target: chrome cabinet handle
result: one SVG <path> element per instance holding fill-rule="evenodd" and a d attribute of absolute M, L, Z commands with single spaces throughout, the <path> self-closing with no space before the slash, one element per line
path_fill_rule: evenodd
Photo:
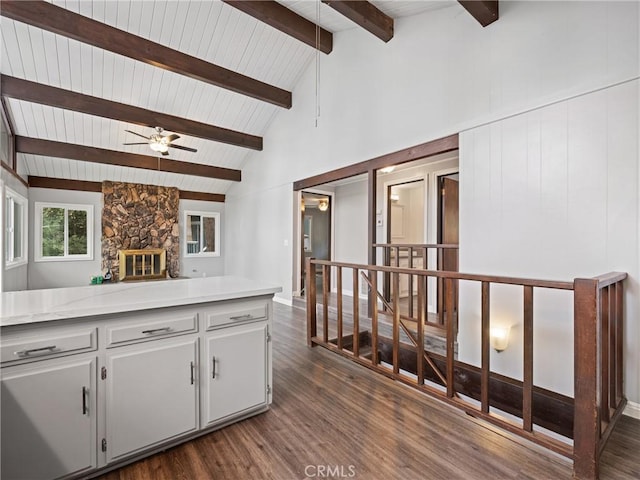
<path fill-rule="evenodd" d="M 88 413 L 87 403 L 86 401 L 88 389 L 86 389 L 88 388 L 83 386 L 82 389 L 82 414 L 85 415 Z"/>
<path fill-rule="evenodd" d="M 212 378 L 215 379 L 216 377 L 216 359 L 214 355 L 212 358 Z"/>
<path fill-rule="evenodd" d="M 190 362 L 190 373 L 191 375 L 190 382 L 192 386 L 194 383 L 194 362 Z"/>
<path fill-rule="evenodd" d="M 25 357 L 33 354 L 37 354 L 52 353 L 57 348 L 56 345 L 54 345 L 44 347 L 25 350 L 14 352 L 14 356 L 15 355 L 22 357 Z"/>
<path fill-rule="evenodd" d="M 164 327 L 160 328 L 147 330 L 145 330 L 140 333 L 151 335 L 151 334 L 162 333 L 170 333 L 171 331 L 171 327 Z"/>
<path fill-rule="evenodd" d="M 253 318 L 254 317 L 250 314 L 245 314 L 243 315 L 230 317 L 231 320 L 248 320 Z"/>

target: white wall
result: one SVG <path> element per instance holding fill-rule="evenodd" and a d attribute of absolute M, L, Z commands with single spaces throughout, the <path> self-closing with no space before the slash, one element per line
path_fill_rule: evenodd
<path fill-rule="evenodd" d="M 638 2 L 536 2 L 502 2 L 500 20 L 484 29 L 458 5 L 395 22 L 395 38 L 385 44 L 360 28 L 334 34 L 334 52 L 321 58 L 320 107 L 319 127 L 315 128 L 315 69 L 312 63 L 293 93 L 293 109 L 279 113 L 265 137 L 264 151 L 251 154 L 243 169 L 243 181 L 227 192 L 227 244 L 234 245 L 226 259 L 226 271 L 282 284 L 283 296 L 288 299 L 292 292 L 293 227 L 292 182 L 310 176 L 466 130 L 638 77 Z M 637 385 L 638 365 L 627 361 L 627 396 L 636 403 L 640 401 Z M 580 212 L 574 222 L 587 222 L 574 230 L 594 236 L 592 221 Z M 526 178 L 525 163 L 514 162 L 514 176 Z M 542 270 L 529 271 L 522 265 L 512 273 L 533 277 Z M 564 148 L 561 138 L 549 142 L 551 150 Z M 629 349 L 640 347 L 640 339 L 628 337 Z M 556 195 L 544 200 L 552 208 L 560 200 Z M 494 207 L 486 196 L 476 208 Z M 502 252 L 510 260 L 518 254 L 508 248 Z M 522 224 L 517 218 L 509 217 L 516 227 Z M 609 223 L 607 236 L 616 235 Z M 506 131 L 503 140 L 508 143 L 511 133 Z M 607 267 L 605 263 L 582 268 Z M 637 195 L 631 202 L 637 208 Z M 501 206 L 509 199 L 499 200 Z"/>
<path fill-rule="evenodd" d="M 179 217 L 181 248 L 181 262 L 180 271 L 181 276 L 193 277 L 212 276 L 224 275 L 224 257 L 226 253 L 227 246 L 224 240 L 225 222 L 224 203 L 190 200 L 180 200 L 179 205 Z M 217 257 L 184 258 L 184 247 L 183 243 L 185 238 L 183 228 L 184 227 L 185 211 L 212 212 L 216 212 L 220 213 L 220 249 L 221 255 Z"/>
<path fill-rule="evenodd" d="M 5 248 L 4 241 L 6 241 L 4 234 L 5 222 L 5 208 L 4 206 L 5 188 L 9 188 L 21 195 L 25 198 L 29 199 L 29 190 L 18 180 L 3 168 L 0 167 L 0 179 L 4 185 L 0 189 L 0 194 L 2 197 L 2 208 L 0 214 L 0 227 L 3 231 L 0 253 L 0 267 L 2 271 L 0 287 L 0 291 L 12 291 L 23 290 L 27 288 L 27 272 L 28 274 L 27 264 L 5 269 Z"/>
<path fill-rule="evenodd" d="M 638 324 L 638 235 L 638 81 L 633 81 L 470 130 L 461 133 L 460 238 L 460 269 L 467 272 L 571 281 L 577 277 L 587 278 L 612 271 L 627 271 L 625 309 L 627 320 L 625 327 L 627 365 L 637 368 L 627 368 L 627 392 L 638 398 Z M 570 294 L 536 289 L 534 293 L 534 380 L 540 385 L 572 396 L 573 358 L 573 302 Z M 513 324 L 510 347 L 502 353 L 493 355 L 492 364 L 499 372 L 517 378 L 522 378 L 522 289 L 507 287 L 492 290 L 492 312 L 498 323 Z M 480 360 L 479 287 L 462 284 L 460 295 L 460 355 L 463 360 L 478 364 Z"/>
<path fill-rule="evenodd" d="M 97 192 L 88 192 L 35 188 L 29 188 L 29 253 L 28 276 L 28 289 L 35 289 L 80 286 L 90 284 L 91 276 L 101 275 L 101 232 L 102 194 Z M 92 260 L 72 261 L 56 261 L 34 262 L 35 245 L 34 240 L 35 202 L 67 203 L 72 204 L 93 205 L 94 240 Z"/>

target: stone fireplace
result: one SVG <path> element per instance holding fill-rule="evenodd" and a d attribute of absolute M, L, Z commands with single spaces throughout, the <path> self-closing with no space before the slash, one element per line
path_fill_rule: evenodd
<path fill-rule="evenodd" d="M 165 249 L 166 253 L 166 269 L 169 276 L 173 278 L 178 277 L 180 272 L 179 228 L 178 222 L 179 214 L 179 192 L 178 188 L 105 181 L 102 185 L 103 200 L 102 221 L 102 271 L 111 270 L 114 281 L 119 278 L 119 250 Z"/>

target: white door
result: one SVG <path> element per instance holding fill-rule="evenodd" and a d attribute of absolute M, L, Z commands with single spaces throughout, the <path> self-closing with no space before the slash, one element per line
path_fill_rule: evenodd
<path fill-rule="evenodd" d="M 112 460 L 197 429 L 197 351 L 198 339 L 182 339 L 152 342 L 119 348 L 109 352 L 107 358 L 106 398 L 107 452 L 108 461 Z"/>
<path fill-rule="evenodd" d="M 215 422 L 249 410 L 267 403 L 267 335 L 268 331 L 266 322 L 220 330 L 206 339 L 204 361 L 207 381 L 202 383 L 204 390 L 202 424 L 203 428 Z"/>
<path fill-rule="evenodd" d="M 46 361 L 24 366 L 9 367 L 2 370 L 1 395 L 1 478 L 14 480 L 23 479 L 33 480 L 42 479 L 52 479 L 96 467 L 96 425 L 95 358 L 76 361 Z"/>

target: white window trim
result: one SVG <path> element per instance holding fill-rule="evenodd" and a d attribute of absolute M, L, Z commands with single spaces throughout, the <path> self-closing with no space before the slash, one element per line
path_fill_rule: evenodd
<path fill-rule="evenodd" d="M 75 204 L 35 202 L 34 237 L 34 262 L 41 262 L 70 261 L 78 261 L 93 260 L 94 240 L 94 206 L 85 204 Z M 83 210 L 87 212 L 87 254 L 77 255 L 70 255 L 67 253 L 68 245 L 68 240 L 65 234 L 65 256 L 46 257 L 42 255 L 42 214 L 44 208 L 64 208 L 65 210 Z M 66 231 L 67 216 L 65 213 L 65 233 Z"/>
<path fill-rule="evenodd" d="M 186 258 L 211 257 L 220 257 L 220 212 L 190 211 L 184 211 L 184 219 L 182 232 L 183 236 L 183 242 L 184 246 L 183 251 L 183 257 Z M 187 218 L 192 215 L 197 215 L 203 217 L 215 218 L 215 234 L 214 251 L 210 252 L 188 253 L 187 232 Z M 201 228 L 201 235 L 203 231 Z"/>
<path fill-rule="evenodd" d="M 28 264 L 28 200 L 23 196 L 6 186 L 4 197 L 4 201 L 7 202 L 9 196 L 12 202 L 19 203 L 22 207 L 22 256 L 17 258 L 13 258 L 13 252 L 11 252 L 11 259 L 6 259 L 6 252 L 2 251 L 2 255 L 5 255 L 5 270 Z M 9 228 L 7 225 L 11 220 L 13 230 L 13 221 L 14 210 L 12 207 L 11 212 L 11 219 L 6 218 L 4 228 L 7 235 L 5 239 L 10 249 L 13 250 L 13 233 L 8 232 Z M 3 212 L 6 212 L 6 204 L 3 203 Z"/>

